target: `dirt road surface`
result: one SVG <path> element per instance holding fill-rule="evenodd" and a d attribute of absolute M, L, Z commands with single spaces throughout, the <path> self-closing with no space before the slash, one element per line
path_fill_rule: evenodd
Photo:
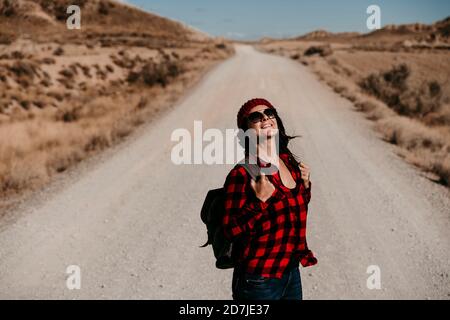
<path fill-rule="evenodd" d="M 308 244 L 320 261 L 317 266 L 301 269 L 305 299 L 450 299 L 450 195 L 445 188 L 434 183 L 396 156 L 391 146 L 379 139 L 371 128 L 372 123 L 353 110 L 351 104 L 338 96 L 323 84 L 304 66 L 288 59 L 258 52 L 249 46 L 239 45 L 235 56 L 214 68 L 174 109 L 139 131 L 127 142 L 80 166 L 28 200 L 12 213 L 14 218 L 4 220 L 0 233 L 0 298 L 111 299 L 227 299 L 231 297 L 231 270 L 219 270 L 215 268 L 211 249 L 198 248 L 206 239 L 205 228 L 198 216 L 206 191 L 221 186 L 232 165 L 174 165 L 171 160 L 171 149 L 176 143 L 169 140 L 174 129 L 183 128 L 193 131 L 194 120 L 202 120 L 203 128 L 235 128 L 236 113 L 241 104 L 251 97 L 265 97 L 277 106 L 289 134 L 303 135 L 292 143 L 292 150 L 311 166 L 313 187 L 308 224 Z M 69 290 L 66 286 L 66 267 L 77 264 L 81 271 L 81 290 Z M 366 269 L 373 264 L 380 268 L 381 289 L 368 289 L 366 283 L 369 276 Z"/>

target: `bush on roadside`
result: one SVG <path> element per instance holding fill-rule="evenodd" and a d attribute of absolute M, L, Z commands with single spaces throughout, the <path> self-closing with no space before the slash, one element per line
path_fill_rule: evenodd
<path fill-rule="evenodd" d="M 17 14 L 17 10 L 12 0 L 3 0 L 2 4 L 1 2 L 0 5 L 0 16 L 11 17 L 16 15 Z"/>
<path fill-rule="evenodd" d="M 332 54 L 333 52 L 331 47 L 328 43 L 327 45 L 316 46 L 312 46 L 307 49 L 304 53 L 305 56 L 319 55 L 322 57 L 328 56 Z"/>
<path fill-rule="evenodd" d="M 109 13 L 109 6 L 104 2 L 100 1 L 98 5 L 98 13 L 102 14 L 103 15 L 108 15 Z"/>
<path fill-rule="evenodd" d="M 68 16 L 66 10 L 71 5 L 77 5 L 82 9 L 89 0 L 61 0 L 57 1 L 53 0 L 39 0 L 35 1 L 38 2 L 44 11 L 54 16 L 57 20 L 62 21 L 66 20 Z"/>
<path fill-rule="evenodd" d="M 169 83 L 170 79 L 176 77 L 183 72 L 180 64 L 176 62 L 169 60 L 165 60 L 159 64 L 152 61 L 146 63 L 137 71 L 131 70 L 128 75 L 127 80 L 130 84 L 141 82 L 149 86 L 152 86 L 158 84 L 165 86 Z"/>
<path fill-rule="evenodd" d="M 446 155 L 445 159 L 441 160 L 437 159 L 433 162 L 431 170 L 434 173 L 440 177 L 440 183 L 441 183 L 447 186 L 450 186 L 450 156 Z"/>
<path fill-rule="evenodd" d="M 410 68 L 405 64 L 400 64 L 387 71 L 381 72 L 377 74 L 371 74 L 360 81 L 359 86 L 366 92 L 376 97 L 384 102 L 391 108 L 399 114 L 411 117 L 416 117 L 421 118 L 433 112 L 437 112 L 441 108 L 442 100 L 442 92 L 441 85 L 436 81 L 425 82 L 421 84 L 419 88 L 410 88 L 408 85 L 408 79 L 411 73 Z"/>
<path fill-rule="evenodd" d="M 52 53 L 56 56 L 60 56 L 64 54 L 64 51 L 62 47 L 59 47 Z"/>

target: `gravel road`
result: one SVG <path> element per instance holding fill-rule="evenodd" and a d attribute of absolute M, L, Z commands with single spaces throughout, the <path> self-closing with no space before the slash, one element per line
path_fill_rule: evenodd
<path fill-rule="evenodd" d="M 215 268 L 211 249 L 198 248 L 206 239 L 205 228 L 198 215 L 206 192 L 223 184 L 226 175 L 233 165 L 174 165 L 171 160 L 171 150 L 175 143 L 170 140 L 172 131 L 183 127 L 193 132 L 194 120 L 203 120 L 202 128 L 235 128 L 236 113 L 241 104 L 251 97 L 264 97 L 276 105 L 289 133 L 303 136 L 292 142 L 292 150 L 310 165 L 313 186 L 308 225 L 308 244 L 318 257 L 319 265 L 301 270 L 305 299 L 450 299 L 450 191 L 432 181 L 396 156 L 392 146 L 382 141 L 371 128 L 372 123 L 354 110 L 350 102 L 340 97 L 322 83 L 305 67 L 295 61 L 259 52 L 247 45 L 237 45 L 237 54 L 214 68 L 171 110 L 137 132 L 125 143 L 81 165 L 29 199 L 13 212 L 13 218 L 2 222 L 0 234 L 0 298 L 91 299 L 230 299 L 231 270 L 219 270 Z M 69 290 L 66 285 L 66 267 L 77 264 L 81 271 L 81 289 Z M 368 289 L 366 283 L 369 276 L 367 269 L 371 264 L 380 267 L 381 289 Z"/>

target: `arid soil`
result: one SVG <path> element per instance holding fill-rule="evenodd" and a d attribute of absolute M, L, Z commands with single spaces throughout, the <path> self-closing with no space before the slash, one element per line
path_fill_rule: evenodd
<path fill-rule="evenodd" d="M 200 218 L 200 210 L 207 191 L 223 185 L 226 175 L 234 165 L 176 165 L 170 160 L 173 143 L 170 138 L 175 129 L 186 128 L 192 135 L 194 120 L 202 120 L 202 128 L 236 129 L 236 115 L 241 103 L 252 97 L 265 97 L 276 105 L 288 133 L 303 136 L 292 141 L 291 150 L 311 167 L 312 197 L 309 208 L 307 236 L 310 249 L 314 251 L 319 261 L 316 266 L 301 269 L 304 299 L 449 299 L 450 289 L 449 189 L 427 178 L 392 152 L 392 145 L 381 140 L 370 127 L 372 122 L 355 112 L 352 104 L 325 85 L 306 67 L 290 59 L 258 52 L 250 46 L 238 46 L 236 55 L 214 68 L 171 110 L 133 134 L 127 142 L 94 157 L 66 174 L 17 208 L 10 219 L 4 220 L 0 234 L 0 298 L 111 299 L 231 299 L 231 270 L 216 270 L 212 248 L 198 248 L 206 240 L 206 229 Z M 68 265 L 79 265 L 81 273 L 81 289 L 69 290 L 66 285 Z M 367 287 L 369 266 L 379 266 L 381 289 L 371 289 Z"/>
<path fill-rule="evenodd" d="M 409 162 L 421 168 L 432 179 L 446 186 L 450 185 L 450 39 L 450 18 L 429 25 L 415 24 L 409 25 L 389 26 L 368 34 L 346 33 L 335 34 L 321 30 L 297 38 L 280 40 L 266 38 L 257 45 L 260 50 L 289 57 L 311 68 L 319 77 L 339 94 L 353 102 L 357 110 L 364 112 L 368 118 L 375 122 L 374 128 L 380 133 L 383 139 L 397 146 L 396 152 Z"/>
<path fill-rule="evenodd" d="M 75 164 L 123 140 L 137 127 L 154 119 L 157 114 L 168 110 L 187 89 L 196 83 L 207 70 L 233 54 L 233 49 L 227 41 L 210 37 L 179 23 L 113 1 L 8 1 L 0 0 L 0 215 L 25 192 L 38 189 Z M 82 15 L 81 30 L 68 30 L 64 21 L 68 16 L 65 11 L 69 4 L 80 4 Z"/>

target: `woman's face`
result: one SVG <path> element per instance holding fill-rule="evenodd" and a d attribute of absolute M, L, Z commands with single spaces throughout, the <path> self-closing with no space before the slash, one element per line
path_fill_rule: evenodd
<path fill-rule="evenodd" d="M 261 116 L 261 121 L 255 122 L 251 121 L 247 119 L 248 124 L 248 128 L 251 128 L 255 130 L 257 135 L 260 136 L 260 135 L 267 136 L 274 136 L 276 133 L 277 128 L 278 130 L 277 121 L 275 117 L 271 118 L 265 114 L 264 114 L 262 115 Z M 270 108 L 264 105 L 260 105 L 252 108 L 249 113 L 250 114 L 254 112 L 258 112 L 263 113 L 264 111 L 265 110 Z"/>

